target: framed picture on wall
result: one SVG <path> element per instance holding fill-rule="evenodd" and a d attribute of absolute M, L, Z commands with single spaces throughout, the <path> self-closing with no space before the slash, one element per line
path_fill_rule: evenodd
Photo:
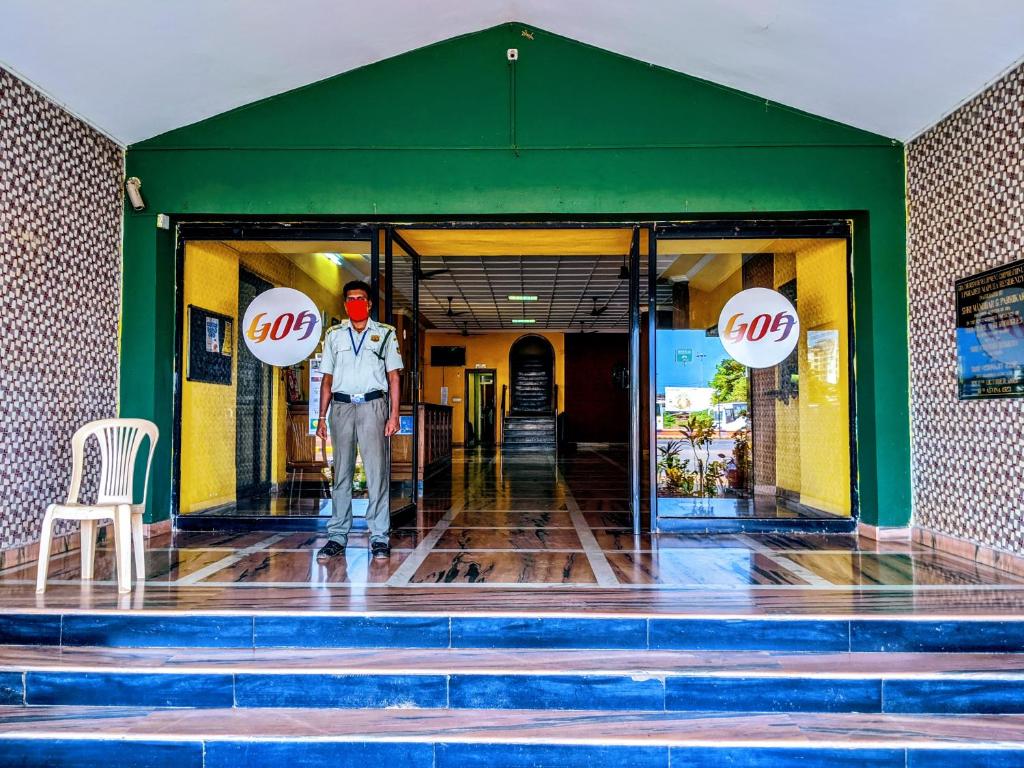
<path fill-rule="evenodd" d="M 228 385 L 232 384 L 232 364 L 234 337 L 233 330 L 233 317 L 192 305 L 188 305 L 188 341 L 186 379 L 195 382 Z"/>

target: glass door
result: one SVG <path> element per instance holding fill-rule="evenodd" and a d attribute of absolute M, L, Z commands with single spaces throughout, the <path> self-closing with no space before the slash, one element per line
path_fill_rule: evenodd
<path fill-rule="evenodd" d="M 419 372 L 421 368 L 420 329 L 418 305 L 418 259 L 414 252 L 410 253 L 399 244 L 393 231 L 389 228 L 381 233 L 384 240 L 384 261 L 381 279 L 381 293 L 384 297 L 383 321 L 395 327 L 404 366 L 401 376 L 400 431 L 391 438 L 391 508 L 393 513 L 414 504 L 418 498 L 419 452 L 419 420 L 416 416 L 419 402 Z"/>
<path fill-rule="evenodd" d="M 686 528 L 687 519 L 706 529 L 723 528 L 711 521 L 772 521 L 781 527 L 802 521 L 850 521 L 853 515 L 851 344 L 848 239 L 844 237 L 711 237 L 672 230 L 659 236 L 651 259 L 655 292 L 649 324 L 653 334 L 653 400 L 648 409 L 655 461 L 650 473 L 658 526 Z"/>

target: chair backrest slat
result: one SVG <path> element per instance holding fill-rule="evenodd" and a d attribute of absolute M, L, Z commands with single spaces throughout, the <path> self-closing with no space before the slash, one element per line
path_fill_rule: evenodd
<path fill-rule="evenodd" d="M 148 487 L 148 476 L 156 443 L 158 439 L 158 430 L 155 424 L 143 419 L 106 419 L 88 423 L 79 429 L 72 438 L 73 468 L 72 480 L 68 502 L 77 504 L 85 468 L 85 446 L 90 438 L 96 438 L 100 456 L 99 483 L 96 504 L 126 503 L 133 505 L 134 471 L 139 451 L 144 440 L 149 437 L 149 454 L 146 466 L 146 481 L 142 500 L 144 504 Z"/>

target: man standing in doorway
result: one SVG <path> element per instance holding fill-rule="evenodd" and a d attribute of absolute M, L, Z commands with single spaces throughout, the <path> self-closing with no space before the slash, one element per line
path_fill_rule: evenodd
<path fill-rule="evenodd" d="M 390 473 L 388 439 L 399 430 L 400 371 L 403 367 L 395 327 L 370 320 L 370 286 L 361 281 L 351 281 L 343 289 L 347 319 L 329 329 L 325 336 L 321 366 L 323 374 L 320 395 L 320 408 L 317 437 L 326 438 L 329 427 L 333 449 L 333 513 L 328 528 L 329 541 L 316 554 L 319 563 L 344 554 L 352 522 L 352 487 L 357 446 L 362 458 L 369 496 L 366 516 L 372 554 L 375 559 L 389 558 L 390 505 L 389 498 Z"/>

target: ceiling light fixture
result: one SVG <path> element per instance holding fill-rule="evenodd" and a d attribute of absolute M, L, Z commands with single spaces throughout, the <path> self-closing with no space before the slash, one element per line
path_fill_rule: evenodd
<path fill-rule="evenodd" d="M 508 301 L 519 302 L 534 302 L 538 300 L 538 296 L 534 295 L 513 294 L 507 296 Z"/>
<path fill-rule="evenodd" d="M 513 318 L 511 321 L 512 324 L 532 324 L 536 322 L 534 318 Z"/>

